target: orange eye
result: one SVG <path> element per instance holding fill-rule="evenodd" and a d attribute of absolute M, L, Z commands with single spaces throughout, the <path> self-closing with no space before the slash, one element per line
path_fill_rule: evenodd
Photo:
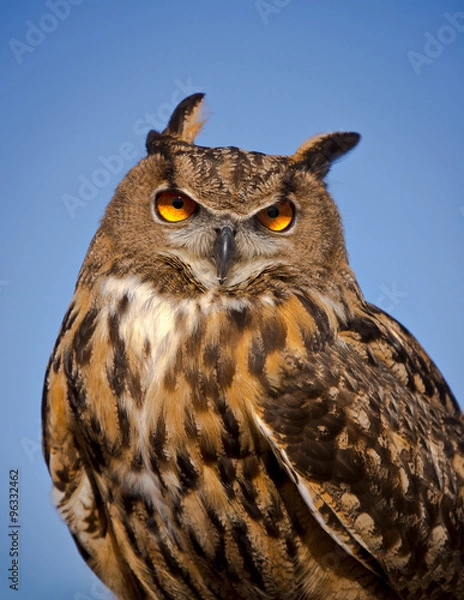
<path fill-rule="evenodd" d="M 261 224 L 272 231 L 281 232 L 287 229 L 293 221 L 294 215 L 294 205 L 287 201 L 281 201 L 283 202 L 278 202 L 258 212 L 256 216 Z"/>
<path fill-rule="evenodd" d="M 159 215 L 166 221 L 173 223 L 180 222 L 191 216 L 197 208 L 197 203 L 186 195 L 178 192 L 169 191 L 165 191 L 159 193 L 156 199 L 156 208 Z"/>

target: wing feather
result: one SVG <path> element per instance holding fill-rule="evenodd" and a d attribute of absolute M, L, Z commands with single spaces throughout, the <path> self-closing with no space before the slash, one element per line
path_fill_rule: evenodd
<path fill-rule="evenodd" d="M 308 507 L 321 525 L 346 550 L 375 573 L 384 573 L 396 591 L 403 594 L 422 593 L 434 598 L 434 591 L 464 594 L 464 469 L 464 421 L 456 402 L 438 370 L 411 334 L 383 312 L 368 305 L 364 311 L 342 327 L 313 351 L 306 345 L 306 355 L 302 357 L 301 348 L 286 346 L 285 361 L 278 364 L 277 375 L 275 359 L 265 363 L 263 380 L 265 391 L 256 419 L 261 430 L 292 477 Z M 300 323 L 302 340 L 312 338 L 302 325 L 303 318 L 293 310 L 292 320 Z M 318 320 L 313 317 L 306 321 L 310 330 Z"/>

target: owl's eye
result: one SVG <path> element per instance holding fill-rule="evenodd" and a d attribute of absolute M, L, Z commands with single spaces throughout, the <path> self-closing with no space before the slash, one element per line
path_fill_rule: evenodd
<path fill-rule="evenodd" d="M 194 213 L 197 207 L 197 203 L 186 195 L 178 192 L 168 191 L 163 191 L 158 194 L 155 205 L 159 216 L 170 223 L 174 223 L 184 221 Z"/>
<path fill-rule="evenodd" d="M 260 223 L 266 228 L 276 232 L 281 232 L 287 229 L 292 224 L 294 216 L 294 208 L 293 204 L 287 201 L 282 201 L 272 205 L 258 212 L 256 216 Z"/>

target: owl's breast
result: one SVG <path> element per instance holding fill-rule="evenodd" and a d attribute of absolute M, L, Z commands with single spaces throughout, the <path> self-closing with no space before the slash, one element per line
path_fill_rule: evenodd
<path fill-rule="evenodd" d="M 294 301 L 279 306 L 269 297 L 251 300 L 206 295 L 189 300 L 157 296 L 149 285 L 131 279 L 106 282 L 103 291 L 107 296 L 102 317 L 107 323 L 107 358 L 106 375 L 117 409 L 106 413 L 118 422 L 105 428 L 108 441 L 113 430 L 117 436 L 107 448 L 118 448 L 109 461 L 111 489 L 105 493 L 111 498 L 110 510 L 114 521 L 123 520 L 125 526 L 117 531 L 134 570 L 146 572 L 137 557 L 142 555 L 166 586 L 179 586 L 179 597 L 192 597 L 192 588 L 199 589 L 214 571 L 215 590 L 200 597 L 248 597 L 258 592 L 259 597 L 293 598 L 296 574 L 309 557 L 298 537 L 313 537 L 313 547 L 331 553 L 335 544 L 315 525 L 296 489 L 260 431 L 256 415 L 263 390 L 279 386 L 280 370 L 306 353 L 298 315 L 302 305 Z"/>
<path fill-rule="evenodd" d="M 283 301 L 267 296 L 237 299 L 216 293 L 208 293 L 189 299 L 157 294 L 150 284 L 130 277 L 124 279 L 108 278 L 101 287 L 102 296 L 99 335 L 104 341 L 106 370 L 101 374 L 100 360 L 93 363 L 100 372 L 99 387 L 106 385 L 115 400 L 118 425 L 115 429 L 109 425 L 107 431 L 117 430 L 119 446 L 129 445 L 144 465 L 163 464 L 169 477 L 181 487 L 195 469 L 190 467 L 194 456 L 201 465 L 216 464 L 218 457 L 242 458 L 258 452 L 262 444 L 258 417 L 263 396 L 281 388 L 282 382 L 307 359 L 309 346 L 318 347 L 322 329 L 294 295 Z M 97 406 L 100 401 L 97 396 L 92 399 Z"/>
<path fill-rule="evenodd" d="M 256 452 L 261 443 L 253 414 L 262 386 L 257 374 L 264 356 L 283 346 L 285 339 L 284 327 L 274 316 L 271 324 L 265 316 L 273 311 L 271 299 L 265 299 L 259 305 L 211 294 L 188 300 L 156 295 L 149 284 L 135 284 L 134 277 L 123 281 L 107 281 L 103 290 L 109 292 L 102 319 L 107 322 L 107 378 L 121 413 L 131 417 L 126 425 L 130 430 L 126 437 L 145 465 L 159 464 L 159 470 L 164 469 L 164 478 L 181 491 L 188 481 L 198 479 L 193 463 L 207 466 L 203 474 L 208 479 L 208 467 L 223 456 L 230 458 L 245 458 Z M 208 482 L 211 491 L 215 484 Z"/>
<path fill-rule="evenodd" d="M 87 510 L 90 495 L 95 494 L 95 506 L 106 515 L 100 530 L 110 527 L 122 558 L 147 592 L 147 598 L 273 598 L 286 599 L 322 597 L 336 588 L 337 580 L 327 581 L 327 561 L 336 560 L 340 570 L 353 576 L 365 568 L 341 549 L 312 516 L 296 485 L 263 428 L 265 397 L 274 399 L 283 424 L 288 410 L 299 409 L 289 396 L 279 409 L 278 404 L 286 386 L 294 384 L 311 351 L 317 351 L 330 331 L 330 322 L 314 304 L 292 295 L 282 300 L 265 295 L 239 299 L 209 292 L 189 300 L 158 294 L 151 285 L 134 277 L 105 279 L 97 291 L 80 287 L 65 319 L 51 362 L 49 386 L 56 419 L 61 418 L 63 405 L 69 408 L 70 426 L 59 425 L 64 437 L 78 446 L 91 479 L 83 492 L 68 485 L 67 471 L 58 464 L 60 510 L 74 522 L 77 501 Z M 100 535 L 90 522 L 82 542 Z M 356 598 L 366 598 L 356 586 Z"/>

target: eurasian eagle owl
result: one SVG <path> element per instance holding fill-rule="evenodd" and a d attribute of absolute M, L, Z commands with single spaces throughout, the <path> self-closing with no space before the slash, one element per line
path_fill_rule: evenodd
<path fill-rule="evenodd" d="M 309 139 L 291 156 L 272 156 L 231 147 L 209 148 L 193 144 L 199 129 L 202 94 L 194 94 L 178 105 L 163 133 L 149 132 L 146 157 L 125 176 L 109 205 L 85 259 L 47 371 L 43 404 L 44 452 L 54 485 L 54 500 L 87 564 L 121 600 L 272 599 L 464 598 L 464 420 L 456 402 L 437 368 L 411 334 L 387 314 L 365 301 L 348 262 L 339 214 L 323 180 L 333 161 L 356 146 L 360 136 L 354 133 L 324 134 Z"/>

